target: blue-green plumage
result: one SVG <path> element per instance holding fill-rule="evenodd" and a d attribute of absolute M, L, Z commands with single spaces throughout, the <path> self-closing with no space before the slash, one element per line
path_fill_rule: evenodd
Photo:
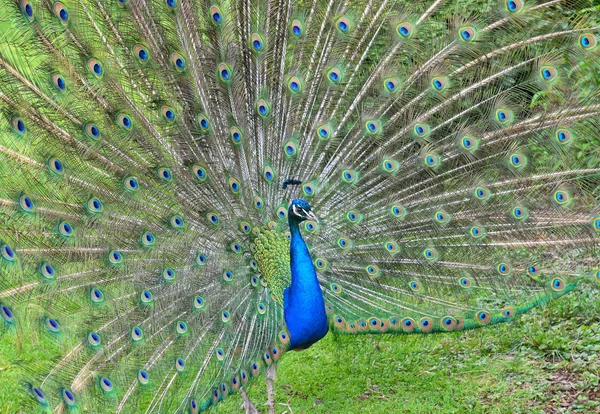
<path fill-rule="evenodd" d="M 293 200 L 288 210 L 288 223 L 291 234 L 290 251 L 291 285 L 284 291 L 284 318 L 291 338 L 290 349 L 305 349 L 325 336 L 328 330 L 328 324 L 322 292 L 312 260 L 299 228 L 301 222 L 311 217 L 310 206 L 305 200 Z"/>

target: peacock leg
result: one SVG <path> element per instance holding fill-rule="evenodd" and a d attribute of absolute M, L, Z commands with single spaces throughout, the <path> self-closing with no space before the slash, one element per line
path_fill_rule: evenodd
<path fill-rule="evenodd" d="M 244 389 L 245 388 L 240 388 L 240 393 L 242 397 L 244 402 L 243 406 L 246 412 L 246 414 L 259 414 L 258 410 L 257 410 L 252 402 L 249 398 Z"/>
<path fill-rule="evenodd" d="M 274 363 L 268 367 L 266 373 L 266 382 L 268 398 L 267 404 L 269 408 L 269 414 L 276 414 L 275 407 L 274 394 L 273 387 L 273 383 L 277 378 L 277 365 L 278 364 Z"/>

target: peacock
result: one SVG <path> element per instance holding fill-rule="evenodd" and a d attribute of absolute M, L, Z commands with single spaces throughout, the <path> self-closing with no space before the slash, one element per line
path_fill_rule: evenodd
<path fill-rule="evenodd" d="M 600 204 L 600 6 L 590 0 L 438 0 L 423 2 L 388 0 L 4 0 L 0 6 L 0 338 L 2 412 L 195 413 L 209 409 L 233 394 L 241 392 L 248 413 L 257 411 L 244 392 L 258 375 L 267 374 L 269 412 L 275 412 L 272 386 L 278 362 L 287 351 L 306 349 L 327 335 L 442 333 L 503 323 L 576 289 L 580 279 L 599 280 Z"/>

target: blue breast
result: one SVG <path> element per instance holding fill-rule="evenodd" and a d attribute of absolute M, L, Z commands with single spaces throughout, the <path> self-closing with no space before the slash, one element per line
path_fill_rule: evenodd
<path fill-rule="evenodd" d="M 297 222 L 290 220 L 291 242 L 290 248 L 291 284 L 284 292 L 284 317 L 290 337 L 291 349 L 305 349 L 325 336 L 328 330 L 328 324 L 323 297 L 314 267 L 307 247 L 299 231 Z"/>

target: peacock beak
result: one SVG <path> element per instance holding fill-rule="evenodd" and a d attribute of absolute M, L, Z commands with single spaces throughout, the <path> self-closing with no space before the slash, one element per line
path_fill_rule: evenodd
<path fill-rule="evenodd" d="M 306 211 L 306 214 L 307 218 L 313 221 L 318 223 L 318 219 L 315 214 L 311 211 Z"/>

